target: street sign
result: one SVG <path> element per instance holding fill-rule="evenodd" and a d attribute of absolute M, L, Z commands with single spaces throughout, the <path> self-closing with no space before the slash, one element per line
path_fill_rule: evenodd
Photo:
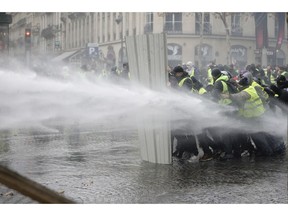
<path fill-rule="evenodd" d="M 98 55 L 98 47 L 89 47 L 89 55 Z"/>
<path fill-rule="evenodd" d="M 88 43 L 87 46 L 88 52 L 88 56 L 94 58 L 99 56 L 99 45 L 96 43 Z"/>

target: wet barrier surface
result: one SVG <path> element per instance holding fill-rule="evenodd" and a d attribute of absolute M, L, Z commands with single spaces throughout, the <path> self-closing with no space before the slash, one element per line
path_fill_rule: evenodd
<path fill-rule="evenodd" d="M 96 129 L 85 130 L 76 127 L 72 128 L 60 128 L 58 132 L 43 132 L 32 130 L 2 131 L 0 139 L 0 164 L 22 175 L 51 189 L 80 204 L 142 204 L 146 203 L 155 204 L 179 204 L 183 203 L 188 204 L 288 204 L 287 184 L 288 186 L 287 155 L 276 157 L 257 158 L 252 162 L 248 157 L 227 161 L 219 161 L 215 160 L 204 162 L 174 160 L 172 165 L 165 165 L 149 163 L 141 160 L 138 142 L 138 136 L 136 131 L 108 131 Z M 22 195 L 15 191 L 0 184 L 0 203 L 38 203 Z"/>

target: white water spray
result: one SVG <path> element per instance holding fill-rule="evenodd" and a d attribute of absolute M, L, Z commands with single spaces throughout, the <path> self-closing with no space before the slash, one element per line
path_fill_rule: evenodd
<path fill-rule="evenodd" d="M 131 82 L 127 85 L 114 84 L 104 80 L 98 80 L 92 76 L 82 76 L 80 71 L 70 71 L 69 76 L 64 79 L 55 79 L 55 77 L 46 77 L 38 75 L 35 72 L 27 70 L 0 70 L 0 130 L 7 129 L 37 127 L 49 127 L 49 125 L 57 124 L 68 125 L 76 122 L 81 125 L 87 125 L 94 126 L 104 125 L 112 129 L 137 128 L 137 122 L 150 118 L 154 119 L 152 127 L 158 127 L 157 123 L 157 119 L 167 119 L 180 125 L 183 121 L 187 125 L 196 133 L 207 127 L 220 126 L 224 128 L 236 128 L 248 130 L 263 130 L 282 135 L 286 135 L 286 116 L 280 113 L 276 114 L 267 114 L 264 119 L 264 125 L 258 128 L 250 125 L 245 125 L 237 120 L 223 115 L 223 109 L 227 110 L 230 108 L 220 106 L 212 102 L 201 97 L 183 94 L 172 91 L 168 88 L 160 92 L 150 90 L 138 84 Z M 53 71 L 53 74 L 60 74 L 64 71 Z"/>

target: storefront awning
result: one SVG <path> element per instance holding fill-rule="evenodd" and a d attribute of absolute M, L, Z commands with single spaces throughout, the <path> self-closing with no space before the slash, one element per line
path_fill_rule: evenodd
<path fill-rule="evenodd" d="M 73 51 L 65 52 L 59 55 L 51 60 L 53 62 L 59 62 L 64 60 L 68 58 L 73 56 L 75 53 L 79 51 L 80 50 L 75 50 L 77 51 Z"/>

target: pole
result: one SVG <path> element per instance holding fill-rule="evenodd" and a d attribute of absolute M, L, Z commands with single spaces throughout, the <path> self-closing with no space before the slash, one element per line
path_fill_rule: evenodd
<path fill-rule="evenodd" d="M 203 66 L 202 64 L 201 51 L 203 41 L 203 37 L 204 21 L 204 14 L 202 11 L 201 16 L 201 22 L 200 37 L 200 42 L 198 50 L 199 64 L 199 66 L 200 70 L 201 70 Z"/>
<path fill-rule="evenodd" d="M 122 69 L 123 65 L 123 52 L 124 54 L 123 49 L 123 37 L 124 39 L 123 32 L 124 28 L 123 25 L 124 27 L 123 20 L 123 16 L 121 12 L 118 16 L 119 17 L 115 20 L 118 26 L 121 22 L 121 50 L 120 54 L 121 56 L 120 60 L 120 64 L 119 68 Z"/>
<path fill-rule="evenodd" d="M 263 67 L 264 65 L 267 66 L 267 48 L 265 47 L 262 48 L 261 64 Z"/>
<path fill-rule="evenodd" d="M 286 136 L 286 147 L 288 144 L 288 114 L 287 116 L 287 120 L 286 131 L 287 129 Z"/>
<path fill-rule="evenodd" d="M 123 48 L 124 39 L 123 28 L 124 30 L 123 25 L 124 25 L 123 20 L 123 15 L 121 15 L 122 18 L 121 23 L 122 21 L 121 26 L 121 30 L 122 34 L 121 35 L 121 68 L 123 68 L 123 53 L 124 55 Z"/>
<path fill-rule="evenodd" d="M 31 64 L 30 65 L 31 59 L 31 51 L 30 50 L 26 50 L 25 54 L 26 58 L 26 64 L 28 68 L 29 68 Z"/>

